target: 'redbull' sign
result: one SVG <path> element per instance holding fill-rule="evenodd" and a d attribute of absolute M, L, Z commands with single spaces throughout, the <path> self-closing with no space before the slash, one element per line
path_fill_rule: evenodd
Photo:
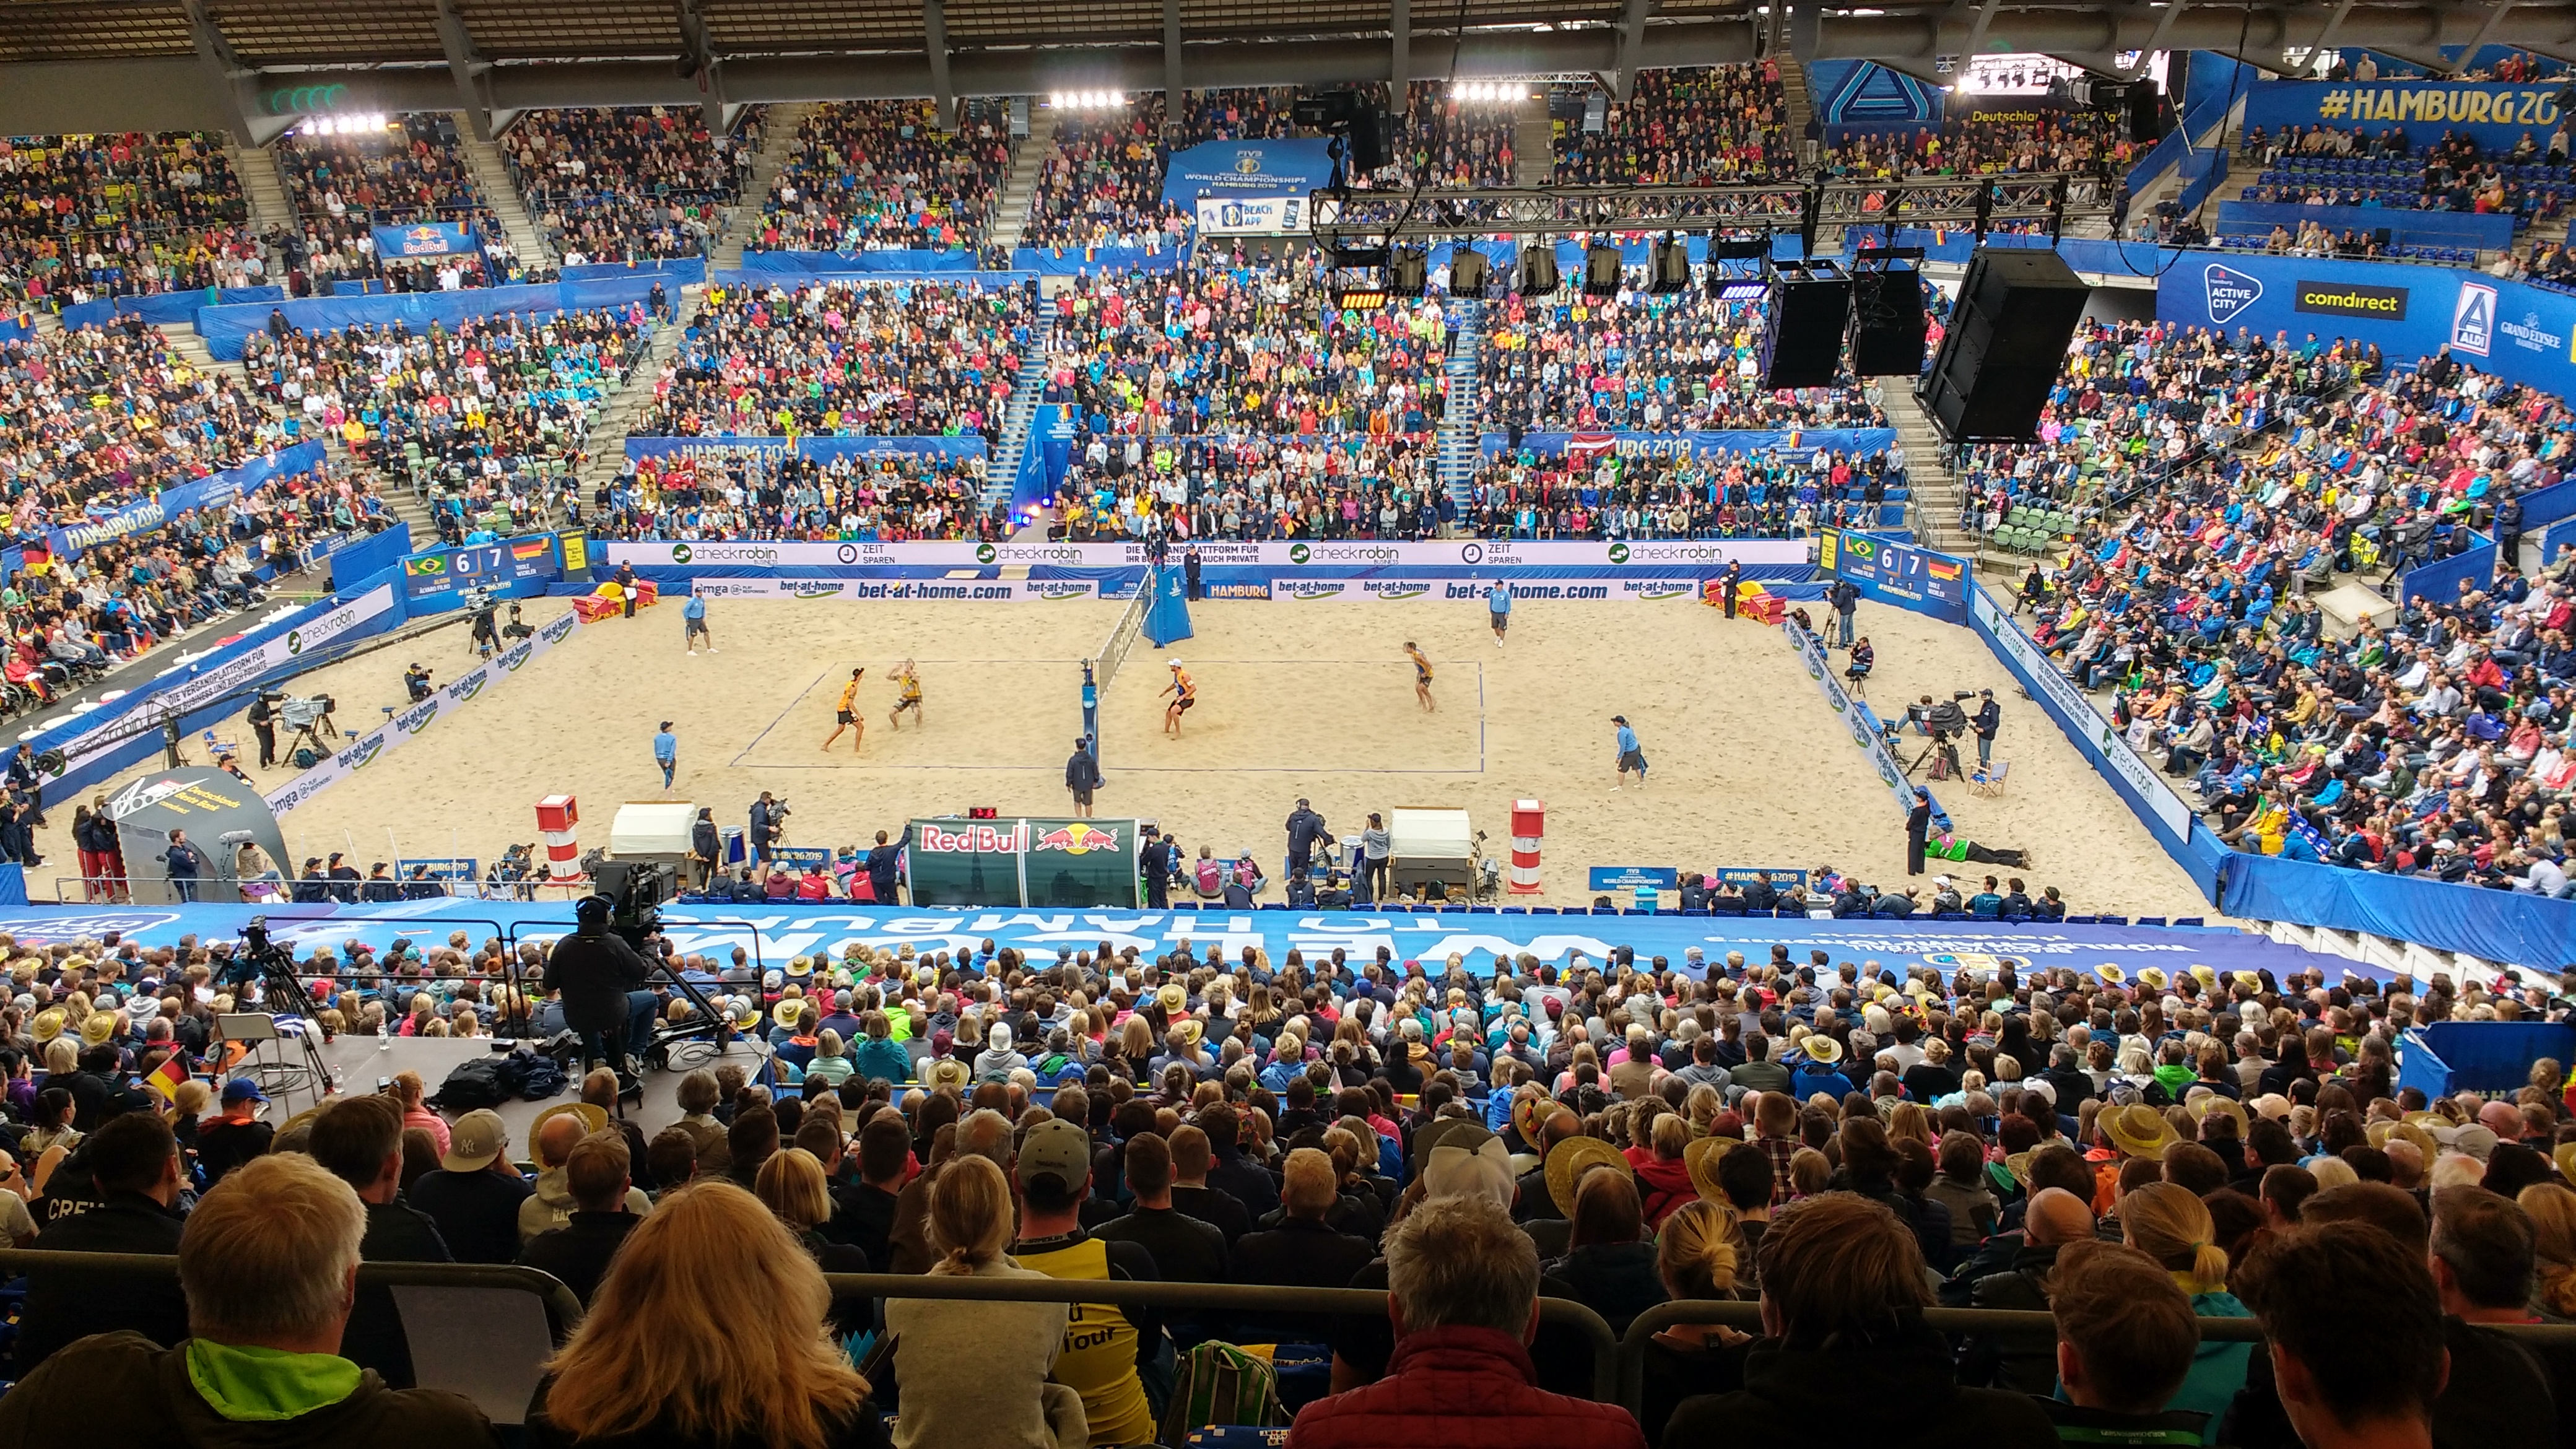
<path fill-rule="evenodd" d="M 907 826 L 906 870 L 913 903 L 923 905 L 1102 907 L 1132 909 L 1145 898 L 1139 870 L 1141 832 L 1136 821 L 1028 817 L 984 820 L 916 819 Z"/>

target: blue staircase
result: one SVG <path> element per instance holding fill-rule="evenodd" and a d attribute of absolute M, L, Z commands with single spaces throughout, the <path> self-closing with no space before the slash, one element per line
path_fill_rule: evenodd
<path fill-rule="evenodd" d="M 1044 389 L 1048 358 L 1051 350 L 1052 318 L 1043 315 L 1034 329 L 1027 354 L 1015 376 L 1014 390 L 1006 406 L 1003 428 L 989 465 L 982 505 L 987 512 L 1011 504 L 1014 483 L 1029 441 L 1035 407 L 1039 406 Z"/>
<path fill-rule="evenodd" d="M 1452 518 L 1464 518 L 1472 505 L 1472 491 L 1481 445 L 1478 381 L 1481 355 L 1482 301 L 1453 298 L 1448 308 L 1451 321 L 1450 348 L 1443 366 L 1445 403 L 1443 420 L 1437 436 L 1439 478 L 1450 504 Z"/>

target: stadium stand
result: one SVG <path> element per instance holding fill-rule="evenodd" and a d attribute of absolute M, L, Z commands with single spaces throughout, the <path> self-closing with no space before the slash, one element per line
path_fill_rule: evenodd
<path fill-rule="evenodd" d="M 1003 527 L 979 508 L 985 482 L 979 467 L 942 457 L 884 455 L 812 460 L 783 457 L 770 450 L 718 448 L 639 460 L 618 478 L 599 487 L 587 522 L 595 534 L 610 538 L 888 541 L 999 538 Z"/>
<path fill-rule="evenodd" d="M 383 132 L 294 132 L 276 144 L 277 165 L 296 211 L 300 234 L 286 238 L 286 264 L 291 293 L 304 296 L 337 279 L 380 278 L 393 290 L 452 290 L 460 286 L 495 285 L 527 276 L 464 157 L 453 117 L 435 113 L 393 117 Z M 479 253 L 403 259 L 380 256 L 372 229 L 420 223 L 464 224 L 474 227 Z"/>
<path fill-rule="evenodd" d="M 761 245 L 772 250 L 860 251 L 880 248 L 979 249 L 989 232 L 1002 181 L 1011 167 L 1011 148 L 997 112 L 981 107 L 955 134 L 938 131 L 927 102 L 839 102 L 814 108 L 798 131 L 794 151 L 766 203 Z"/>
<path fill-rule="evenodd" d="M 265 280 L 257 253 L 249 244 L 247 205 L 218 139 L 203 133 L 136 133 L 113 136 L 35 136 L 0 140 L 0 308 L 219 286 L 257 285 Z"/>
<path fill-rule="evenodd" d="M 1556 181 L 1569 185 L 1705 185 L 1769 180 L 1789 173 L 1795 162 L 1793 139 L 1787 133 L 1787 104 L 1775 60 L 1759 65 L 1671 69 L 1640 72 L 1631 101 L 1608 109 L 1603 132 L 1597 136 L 1574 130 L 1559 139 L 1555 157 Z"/>
<path fill-rule="evenodd" d="M 699 111 L 641 108 L 533 111 L 506 137 L 504 150 L 515 187 L 567 266 L 705 256 L 724 224 L 726 210 L 738 203 L 761 139 L 761 119 L 750 115 L 722 142 L 711 139 Z"/>

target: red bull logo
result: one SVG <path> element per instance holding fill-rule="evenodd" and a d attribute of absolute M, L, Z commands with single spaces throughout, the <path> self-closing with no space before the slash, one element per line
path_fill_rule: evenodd
<path fill-rule="evenodd" d="M 1031 845 L 1032 851 L 1062 851 L 1076 856 L 1095 851 L 1114 851 L 1119 848 L 1118 833 L 1114 827 L 1108 828 L 1078 822 L 1039 835 Z"/>
<path fill-rule="evenodd" d="M 931 823 L 922 823 L 915 826 L 913 848 L 934 853 L 972 853 L 976 854 L 1017 853 L 1028 849 L 1026 822 L 1016 823 L 1006 829 L 991 823 L 977 822 L 954 829 Z"/>

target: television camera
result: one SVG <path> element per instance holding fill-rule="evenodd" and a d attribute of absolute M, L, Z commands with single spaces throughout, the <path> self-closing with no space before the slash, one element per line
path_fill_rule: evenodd
<path fill-rule="evenodd" d="M 1977 697 L 1974 690 L 1953 691 L 1949 700 L 1908 707 L 1909 717 L 1931 740 L 1906 768 L 1904 773 L 1910 778 L 1930 760 L 1937 758 L 1941 762 L 1931 777 L 1937 780 L 1956 778 L 1963 773 L 1956 741 L 1969 731 L 1969 720 L 1962 703 Z"/>
<path fill-rule="evenodd" d="M 309 769 L 331 754 L 333 749 L 323 742 L 341 738 L 333 718 L 337 700 L 327 694 L 303 697 L 289 695 L 281 691 L 266 691 L 261 697 L 269 703 L 277 721 L 290 731 L 289 754 L 298 769 Z"/>

